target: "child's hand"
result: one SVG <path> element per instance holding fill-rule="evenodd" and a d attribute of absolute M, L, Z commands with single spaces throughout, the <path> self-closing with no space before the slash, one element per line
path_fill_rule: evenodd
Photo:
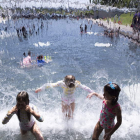
<path fill-rule="evenodd" d="M 102 140 L 106 140 L 110 139 L 111 135 L 109 132 L 104 135 L 104 139 Z"/>
<path fill-rule="evenodd" d="M 87 98 L 91 99 L 91 98 L 93 95 L 96 96 L 101 99 L 104 100 L 104 97 L 103 96 L 98 94 L 99 93 L 92 92 L 94 93 L 90 93 L 87 97 Z"/>
<path fill-rule="evenodd" d="M 37 93 L 41 91 L 40 87 L 39 89 L 37 89 L 36 88 L 35 93 Z"/>
<path fill-rule="evenodd" d="M 95 93 L 91 93 L 86 97 L 90 99 L 91 99 L 91 98 L 94 94 Z"/>

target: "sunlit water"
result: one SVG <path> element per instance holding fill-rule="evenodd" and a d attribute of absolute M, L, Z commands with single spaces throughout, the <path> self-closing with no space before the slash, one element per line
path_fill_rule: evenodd
<path fill-rule="evenodd" d="M 139 58 L 140 48 L 135 44 L 131 43 L 128 39 L 121 36 L 113 39 L 102 35 L 104 29 L 95 24 L 92 25 L 92 29 L 90 30 L 91 23 L 84 19 L 83 20 L 65 19 L 59 20 L 44 20 L 44 28 L 39 30 L 39 34 L 34 34 L 26 39 L 22 38 L 18 38 L 15 30 L 13 27 L 14 21 L 10 22 L 10 26 L 7 32 L 2 32 L 0 36 L 0 105 L 0 120 L 2 120 L 9 109 L 16 104 L 16 96 L 18 92 L 24 90 L 28 92 L 30 97 L 30 102 L 36 105 L 41 113 L 44 115 L 44 123 L 37 122 L 44 136 L 45 140 L 90 140 L 95 125 L 98 121 L 102 103 L 103 102 L 95 97 L 89 100 L 85 97 L 89 94 L 81 89 L 77 89 L 75 93 L 76 101 L 76 107 L 74 117 L 74 119 L 68 121 L 64 120 L 61 112 L 61 97 L 62 89 L 58 88 L 48 89 L 37 94 L 35 93 L 35 89 L 48 82 L 55 82 L 63 79 L 66 75 L 71 74 L 75 76 L 77 80 L 81 81 L 81 83 L 86 85 L 97 92 L 103 95 L 103 87 L 110 81 L 116 82 L 120 86 L 122 90 L 118 101 L 122 108 L 122 124 L 118 130 L 113 134 L 112 138 L 115 140 L 133 140 L 131 139 L 140 140 L 140 120 L 139 122 L 140 114 L 140 103 L 139 105 L 140 95 L 139 93 L 140 87 L 139 81 L 140 77 L 140 56 Z M 51 56 L 53 61 L 42 67 L 21 68 L 20 64 L 23 52 L 28 52 L 29 49 L 32 53 L 32 59 L 35 60 L 37 55 L 42 54 L 45 56 Z M 15 114 L 8 124 L 4 125 L 0 124 L 0 136 L 2 140 L 21 140 L 21 137 L 17 118 Z M 88 27 L 87 34 L 80 34 L 80 25 L 86 23 Z M 23 23 L 30 24 L 34 22 L 37 26 L 42 21 L 32 20 L 23 20 Z M 34 139 L 33 135 L 29 133 L 29 134 L 23 137 L 23 139 Z M 100 138 L 102 140 L 103 133 Z"/>

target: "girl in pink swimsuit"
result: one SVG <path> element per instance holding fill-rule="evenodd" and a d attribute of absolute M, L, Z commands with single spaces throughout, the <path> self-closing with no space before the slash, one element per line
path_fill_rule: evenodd
<path fill-rule="evenodd" d="M 36 109 L 37 108 L 33 105 L 29 104 L 29 98 L 28 93 L 23 91 L 24 92 L 19 92 L 16 98 L 17 104 L 17 105 L 13 107 L 10 111 L 8 111 L 7 115 L 5 117 L 2 122 L 4 124 L 8 123 L 11 118 L 14 114 L 16 114 L 19 120 L 20 130 L 21 128 L 21 133 L 22 135 L 26 134 L 27 131 L 31 131 L 35 136 L 37 140 L 44 140 L 44 139 L 33 117 L 34 116 L 38 121 L 43 122 L 43 118 L 40 115 Z"/>
<path fill-rule="evenodd" d="M 117 84 L 110 82 L 108 84 L 104 86 L 104 92 L 103 96 L 100 95 L 96 93 L 91 93 L 86 97 L 90 98 L 94 95 L 98 97 L 103 100 L 101 113 L 100 114 L 100 118 L 95 127 L 94 130 L 92 138 L 92 140 L 98 140 L 99 137 L 103 129 L 105 130 L 104 140 L 110 140 L 111 136 L 120 126 L 122 122 L 122 118 L 120 105 L 119 105 L 117 101 L 118 101 L 119 94 L 121 90 L 119 86 Z M 117 122 L 115 125 L 114 120 L 116 116 L 117 118 Z"/>
<path fill-rule="evenodd" d="M 28 51 L 28 56 L 23 59 L 23 65 L 27 65 L 26 66 L 31 64 L 31 53 L 32 52 Z M 25 56 L 26 56 L 24 52 L 23 54 Z"/>

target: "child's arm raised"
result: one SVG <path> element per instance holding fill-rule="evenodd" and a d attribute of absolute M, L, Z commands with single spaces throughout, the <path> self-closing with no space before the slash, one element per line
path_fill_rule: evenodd
<path fill-rule="evenodd" d="M 122 122 L 122 115 L 120 106 L 118 106 L 115 110 L 117 119 L 117 123 L 115 125 L 111 130 L 111 131 L 105 134 L 104 139 L 105 140 L 107 140 L 110 136 L 111 138 L 111 136 L 120 126 Z"/>
<path fill-rule="evenodd" d="M 45 88 L 55 87 L 56 84 L 54 83 L 47 83 L 45 84 L 39 88 L 35 90 L 35 93 L 37 93 L 43 90 L 45 90 Z"/>
<path fill-rule="evenodd" d="M 5 124 L 9 122 L 9 121 L 12 117 L 18 110 L 17 106 L 14 107 L 10 110 L 8 112 L 2 122 L 2 124 Z"/>
<path fill-rule="evenodd" d="M 35 90 L 35 93 L 37 93 L 43 90 L 45 90 L 45 88 L 50 87 L 50 85 L 49 87 L 50 83 L 47 83 L 45 84 L 39 88 Z"/>
<path fill-rule="evenodd" d="M 41 88 L 39 88 L 35 90 L 35 93 L 37 93 L 41 91 Z"/>
<path fill-rule="evenodd" d="M 104 97 L 101 95 L 97 93 L 93 92 L 91 93 L 86 97 L 90 99 L 92 99 L 90 98 L 94 95 L 103 100 L 104 100 Z"/>
<path fill-rule="evenodd" d="M 47 83 L 45 84 L 39 88 L 35 90 L 35 93 L 37 93 L 43 90 L 45 90 L 45 88 L 50 88 L 59 86 L 63 86 L 63 82 L 61 81 L 56 82 L 58 83 Z"/>
<path fill-rule="evenodd" d="M 77 85 L 77 87 L 79 87 L 85 90 L 86 92 L 87 90 L 90 94 L 86 97 L 90 99 L 93 95 L 94 95 L 103 100 L 104 98 L 104 97 L 94 92 L 92 91 L 94 90 L 92 90 L 88 87 L 84 85 L 83 85 L 78 81 L 76 81 Z"/>

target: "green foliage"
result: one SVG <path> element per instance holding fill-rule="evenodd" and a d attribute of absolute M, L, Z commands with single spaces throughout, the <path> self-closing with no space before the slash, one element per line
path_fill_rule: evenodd
<path fill-rule="evenodd" d="M 85 11 L 84 15 L 85 13 L 85 17 L 86 16 L 94 15 L 94 11 L 92 10 L 88 11 Z"/>
<path fill-rule="evenodd" d="M 137 8 L 138 7 L 138 3 L 137 0 L 111 0 L 113 1 L 109 0 L 102 0 L 100 3 L 104 5 L 111 5 L 119 8 L 124 7 L 128 7 L 128 8 L 132 7 L 133 4 L 135 6 L 132 8 Z M 96 0 L 96 1 L 97 1 L 98 0 Z"/>
<path fill-rule="evenodd" d="M 58 14 L 61 14 L 61 11 L 58 10 L 54 13 Z"/>
<path fill-rule="evenodd" d="M 126 14 L 121 14 L 120 16 L 120 20 L 123 26 L 124 25 L 131 25 L 132 23 L 134 13 L 128 13 Z M 113 18 L 112 16 L 111 21 L 114 22 L 114 17 Z M 118 17 L 116 21 L 118 24 Z"/>
<path fill-rule="evenodd" d="M 0 6 L 0 8 L 3 12 L 5 10 Z"/>

